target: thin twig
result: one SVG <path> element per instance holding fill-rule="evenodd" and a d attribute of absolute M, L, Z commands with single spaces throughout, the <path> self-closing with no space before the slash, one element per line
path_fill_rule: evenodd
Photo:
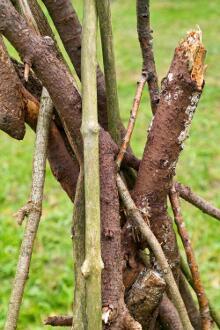
<path fill-rule="evenodd" d="M 142 75 L 139 82 L 138 82 L 135 96 L 132 107 L 129 121 L 126 133 L 118 155 L 116 161 L 118 168 L 120 168 L 120 166 L 124 157 L 124 155 L 129 145 L 130 140 L 132 135 L 139 107 L 142 95 L 143 89 L 147 80 L 147 76 L 144 74 L 142 74 Z"/>
<path fill-rule="evenodd" d="M 26 224 L 24 236 L 22 243 L 15 277 L 10 299 L 7 317 L 4 330 L 12 330 L 16 329 L 17 322 L 21 305 L 25 284 L 28 278 L 29 269 L 30 265 L 33 248 L 34 243 L 40 219 L 41 215 L 44 183 L 45 179 L 45 172 L 49 127 L 53 109 L 53 105 L 46 89 L 43 89 L 37 127 L 33 167 L 32 179 L 31 202 L 32 207 L 29 211 L 28 220 Z"/>
<path fill-rule="evenodd" d="M 175 187 L 179 194 L 181 198 L 182 198 L 193 205 L 198 208 L 203 212 L 218 220 L 220 220 L 220 209 L 217 208 L 207 201 L 193 192 L 190 187 L 184 185 L 180 183 L 175 183 Z"/>
<path fill-rule="evenodd" d="M 181 264 L 181 268 L 184 275 L 186 279 L 194 291 L 195 291 L 195 288 L 193 280 L 187 264 L 183 258 L 181 256 L 181 261 L 180 259 Z M 215 310 L 215 308 L 210 301 L 211 300 L 207 300 L 209 301 L 209 307 L 211 316 L 214 321 L 220 330 L 220 317 L 219 313 Z"/>
<path fill-rule="evenodd" d="M 48 317 L 45 321 L 44 319 L 44 325 L 48 325 L 56 327 L 57 326 L 69 326 L 69 328 L 72 324 L 73 319 L 72 316 L 52 316 Z"/>
<path fill-rule="evenodd" d="M 155 63 L 154 58 L 152 42 L 152 32 L 150 25 L 150 19 L 149 0 L 137 0 L 136 5 L 137 9 L 137 30 L 141 49 L 142 53 L 143 63 L 143 71 L 147 76 L 147 81 L 149 90 L 151 105 L 152 113 L 155 114 L 157 106 L 159 102 L 159 89 L 158 80 Z"/>
<path fill-rule="evenodd" d="M 207 330 L 211 328 L 211 320 L 209 310 L 208 300 L 205 293 L 201 280 L 198 267 L 188 232 L 187 232 L 182 214 L 181 215 L 181 210 L 179 198 L 174 185 L 173 185 L 170 191 L 170 200 L 174 215 L 176 225 L 184 247 L 192 277 L 199 304 L 200 310 L 202 329 Z"/>
<path fill-rule="evenodd" d="M 124 183 L 119 174 L 117 176 L 117 184 L 120 196 L 124 204 L 128 214 L 129 214 L 134 222 L 134 225 L 138 228 L 143 237 L 147 242 L 150 248 L 154 254 L 161 269 L 161 271 L 167 284 L 168 290 L 173 302 L 179 313 L 180 318 L 182 323 L 185 330 L 193 329 L 190 322 L 186 309 L 180 294 L 174 278 L 161 246 L 157 240 L 155 236 L 146 223 L 143 218 L 140 212 L 137 208 L 128 191 Z"/>

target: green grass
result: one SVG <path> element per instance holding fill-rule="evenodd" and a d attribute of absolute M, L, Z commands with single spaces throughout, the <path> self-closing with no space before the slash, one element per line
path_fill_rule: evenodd
<path fill-rule="evenodd" d="M 154 32 L 154 47 L 157 67 L 160 79 L 165 76 L 172 58 L 173 51 L 179 40 L 184 36 L 185 32 L 193 28 L 198 24 L 203 31 L 203 40 L 207 48 L 207 63 L 206 86 L 193 122 L 190 135 L 177 168 L 177 177 L 182 182 L 190 185 L 198 193 L 220 207 L 220 173 L 219 169 L 220 159 L 220 78 L 220 63 L 219 59 L 220 51 L 220 9 L 218 0 L 207 1 L 203 0 L 179 1 L 153 0 L 151 13 Z M 18 330 L 42 329 L 42 321 L 47 315 L 58 314 L 66 314 L 71 311 L 73 278 L 72 265 L 72 252 L 70 232 L 71 228 L 72 208 L 71 204 L 51 174 L 48 167 L 47 172 L 44 202 L 44 209 L 33 256 L 29 280 L 25 292 Z M 0 278 L 0 329 L 3 326 L 19 248 L 24 228 L 18 227 L 12 215 L 27 201 L 30 190 L 32 159 L 34 140 L 34 135 L 28 128 L 26 136 L 23 142 L 15 141 L 2 132 L 0 134 L 0 258 L 1 265 Z M 121 113 L 124 122 L 127 122 L 136 84 L 140 73 L 141 63 L 140 51 L 136 33 L 135 2 L 131 0 L 116 1 L 112 2 L 112 10 L 117 71 Z M 220 310 L 220 285 L 219 270 L 220 258 L 219 223 L 192 207 L 186 203 L 182 203 L 184 216 L 190 234 L 202 275 L 203 282 L 209 297 L 215 305 L 217 310 Z M 139 157 L 142 154 L 146 138 L 146 133 L 151 117 L 147 91 L 144 96 L 132 142 L 133 147 Z M 75 3 L 81 17 L 81 1 L 77 0 Z"/>

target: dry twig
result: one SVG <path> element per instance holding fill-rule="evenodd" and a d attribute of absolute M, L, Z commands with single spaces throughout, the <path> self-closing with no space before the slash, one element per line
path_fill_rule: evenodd
<path fill-rule="evenodd" d="M 211 321 L 208 302 L 201 280 L 198 267 L 193 250 L 189 236 L 188 232 L 187 232 L 181 211 L 180 205 L 179 198 L 174 185 L 173 185 L 170 191 L 170 200 L 174 215 L 176 225 L 184 247 L 188 262 L 192 276 L 200 308 L 201 320 L 203 330 L 207 330 L 211 328 Z"/>
<path fill-rule="evenodd" d="M 45 171 L 47 152 L 48 137 L 49 131 L 49 126 L 52 114 L 53 106 L 47 90 L 43 88 L 41 103 L 38 120 L 36 135 L 35 149 L 33 165 L 31 200 L 32 207 L 29 211 L 29 214 L 22 243 L 15 277 L 10 299 L 7 317 L 5 326 L 5 330 L 12 330 L 16 329 L 17 322 L 21 305 L 25 284 L 28 278 L 28 276 L 33 247 L 37 231 L 41 215 L 44 183 L 45 177 Z"/>
<path fill-rule="evenodd" d="M 179 194 L 181 198 L 182 198 L 193 205 L 198 208 L 203 212 L 218 220 L 220 220 L 220 209 L 217 208 L 210 203 L 205 200 L 204 199 L 193 192 L 190 187 L 184 185 L 180 183 L 175 183 L 175 187 Z"/>

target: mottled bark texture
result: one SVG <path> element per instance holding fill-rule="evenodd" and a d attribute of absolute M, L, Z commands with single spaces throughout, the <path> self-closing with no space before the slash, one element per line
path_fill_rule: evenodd
<path fill-rule="evenodd" d="M 72 317 L 68 316 L 50 316 L 52 317 L 48 317 L 44 322 L 44 325 L 48 325 L 56 327 L 57 326 L 61 327 L 64 326 L 69 326 L 69 328 L 72 324 Z"/>
<path fill-rule="evenodd" d="M 184 330 L 182 323 L 179 317 L 179 315 L 174 305 L 169 299 L 165 294 L 159 307 L 159 319 L 163 329 L 166 330 Z"/>
<path fill-rule="evenodd" d="M 60 0 L 56 1 L 50 0 L 43 0 L 58 31 L 65 48 L 69 56 L 79 78 L 81 79 L 81 36 L 82 28 L 79 20 L 70 0 Z M 100 125 L 105 129 L 108 129 L 107 111 L 104 76 L 99 67 L 97 67 L 97 85 L 98 113 L 98 117 Z"/>
<path fill-rule="evenodd" d="M 174 270 L 176 277 L 179 263 L 179 257 L 175 234 L 172 225 L 172 221 L 168 215 L 167 210 L 167 196 L 171 187 L 173 177 L 175 173 L 175 169 L 180 153 L 183 148 L 183 143 L 187 137 L 192 118 L 200 97 L 203 85 L 203 70 L 205 50 L 200 40 L 200 32 L 190 32 L 184 40 L 179 45 L 176 49 L 172 63 L 167 76 L 163 81 L 160 102 L 150 127 L 148 137 L 133 193 L 134 199 L 138 208 L 142 210 L 143 214 L 148 210 L 149 216 L 150 226 L 160 243 L 169 262 L 170 267 Z"/>
<path fill-rule="evenodd" d="M 16 73 L 13 65 L 9 57 L 1 35 L 0 36 L 0 129 L 2 130 L 14 138 L 19 140 L 23 139 L 25 133 L 24 116 L 24 112 L 23 110 L 24 106 L 21 91 L 22 86 Z"/>
<path fill-rule="evenodd" d="M 152 318 L 152 314 L 160 302 L 161 301 L 166 284 L 160 274 L 152 270 L 145 270 L 141 272 L 133 285 L 126 295 L 126 303 L 129 310 L 133 317 L 141 324 L 143 329 L 148 329 L 149 324 Z"/>

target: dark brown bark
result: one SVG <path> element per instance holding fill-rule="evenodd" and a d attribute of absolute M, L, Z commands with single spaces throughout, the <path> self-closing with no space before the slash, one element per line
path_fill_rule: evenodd
<path fill-rule="evenodd" d="M 160 99 L 158 81 L 155 64 L 153 52 L 152 39 L 152 32 L 150 25 L 150 19 L 149 0 L 136 0 L 137 14 L 137 30 L 141 49 L 143 61 L 142 72 L 147 75 L 147 79 L 150 97 L 152 111 L 154 115 L 156 113 L 156 109 Z"/>
<path fill-rule="evenodd" d="M 81 80 L 81 32 L 82 28 L 79 20 L 70 0 L 59 0 L 55 2 L 52 0 L 43 0 L 43 1 L 49 12 L 52 18 L 62 40 L 66 50 L 70 58 L 78 76 Z M 105 89 L 105 82 L 103 74 L 98 66 L 97 68 L 97 76 L 98 98 L 98 112 L 99 122 L 102 127 L 107 130 L 108 129 L 107 112 L 106 98 Z"/>
<path fill-rule="evenodd" d="M 174 56 L 168 75 L 164 80 L 159 104 L 150 128 L 147 143 L 145 148 L 133 194 L 137 207 L 143 210 L 143 214 L 148 208 L 151 228 L 162 246 L 171 268 L 176 271 L 179 264 L 179 257 L 175 234 L 172 227 L 172 221 L 168 215 L 167 210 L 167 196 L 171 187 L 177 161 L 180 153 L 183 148 L 183 143 L 187 136 L 189 127 L 195 110 L 201 94 L 203 79 L 203 71 L 194 78 L 193 74 L 196 69 L 198 58 L 192 59 L 195 55 L 194 46 L 201 56 L 205 51 L 199 39 L 199 34 L 192 32 L 192 35 L 188 35 L 186 39 L 176 48 Z M 200 65 L 203 69 L 203 56 Z"/>
<path fill-rule="evenodd" d="M 129 310 L 133 317 L 142 325 L 143 329 L 149 329 L 149 325 L 152 318 L 152 315 L 155 309 L 161 301 L 166 284 L 160 274 L 151 270 L 145 271 L 141 272 L 129 291 L 126 296 L 126 303 Z"/>
<path fill-rule="evenodd" d="M 44 325 L 48 325 L 56 327 L 57 326 L 72 326 L 72 317 L 70 316 L 52 316 L 48 317 L 44 322 Z"/>
<path fill-rule="evenodd" d="M 200 209 L 203 212 L 218 220 L 220 220 L 220 209 L 217 208 L 210 203 L 194 193 L 191 189 L 191 188 L 180 183 L 176 183 L 175 186 L 181 198 L 182 198 L 193 205 Z"/>
<path fill-rule="evenodd" d="M 23 139 L 25 134 L 24 115 L 24 106 L 21 93 L 22 84 L 21 84 L 17 75 L 15 71 L 12 63 L 9 57 L 1 35 L 0 36 L 0 129 L 7 133 L 12 137 L 19 140 Z"/>
<path fill-rule="evenodd" d="M 166 295 L 164 295 L 161 303 L 159 309 L 159 317 L 160 323 L 162 326 L 164 330 L 184 330 L 178 313 L 175 307 L 171 301 Z"/>
<path fill-rule="evenodd" d="M 100 171 L 101 193 L 101 241 L 102 259 L 104 263 L 104 268 L 102 272 L 102 298 L 103 312 L 107 317 L 105 322 L 105 329 L 125 329 L 125 322 L 131 323 L 131 329 L 136 329 L 136 323 L 129 314 L 124 302 L 124 287 L 122 277 L 122 264 L 121 241 L 121 232 L 119 210 L 119 203 L 118 192 L 116 182 L 117 167 L 115 161 L 115 145 L 111 143 L 111 140 L 106 140 L 103 134 L 100 134 Z"/>

